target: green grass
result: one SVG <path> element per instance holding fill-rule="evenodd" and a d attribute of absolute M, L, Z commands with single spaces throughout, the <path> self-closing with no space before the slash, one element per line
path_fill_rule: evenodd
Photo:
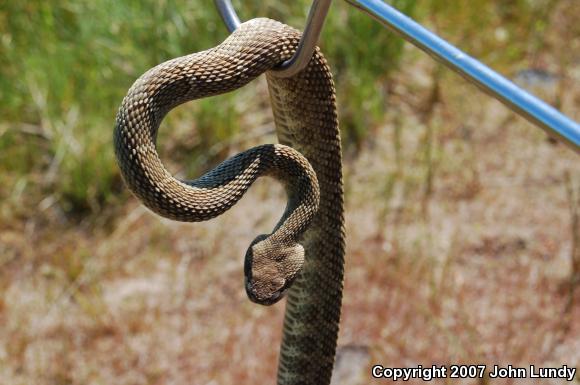
<path fill-rule="evenodd" d="M 257 308 L 245 300 L 240 261 L 251 239 L 275 224 L 285 203 L 281 187 L 262 180 L 233 210 L 204 224 L 183 224 L 159 219 L 134 200 L 125 205 L 128 192 L 121 181 L 113 156 L 112 133 L 115 112 L 128 87 L 144 70 L 168 58 L 213 46 L 228 36 L 210 1 L 153 2 L 86 0 L 55 2 L 0 0 L 0 319 L 0 378 L 11 384 L 80 384 L 191 383 L 274 383 L 283 307 Z M 430 363 L 563 362 L 574 356 L 580 331 L 576 325 L 580 239 L 578 163 L 572 150 L 546 142 L 544 133 L 520 119 L 457 76 L 340 0 L 334 2 L 321 42 L 336 79 L 340 118 L 347 158 L 344 165 L 347 262 L 339 347 L 353 343 L 369 347 L 373 360 L 397 366 Z M 397 5 L 448 40 L 506 75 L 537 65 L 562 76 L 562 111 L 578 120 L 579 90 L 573 86 L 578 56 L 578 0 L 474 0 L 470 2 L 427 0 L 420 2 L 397 0 Z M 272 123 L 263 81 L 229 94 L 180 106 L 169 115 L 159 133 L 160 154 L 172 172 L 193 176 L 238 148 L 248 147 Z M 307 1 L 250 2 L 234 2 L 243 19 L 269 15 L 301 29 L 308 6 Z"/>
<path fill-rule="evenodd" d="M 0 6 L 0 164 L 0 171 L 4 182 L 0 188 L 0 200 L 14 203 L 18 185 L 32 203 L 51 197 L 66 214 L 83 216 L 102 212 L 103 208 L 118 205 L 119 197 L 126 196 L 114 160 L 111 135 L 116 111 L 122 98 L 134 80 L 147 69 L 167 59 L 215 46 L 228 35 L 211 2 L 196 0 L 120 1 L 26 1 L 6 0 Z M 341 2 L 335 2 L 324 29 L 321 45 L 335 73 L 345 147 L 356 154 L 382 122 L 397 69 L 404 52 L 403 41 L 364 14 Z M 457 44 L 464 44 L 475 56 L 495 51 L 489 47 L 504 47 L 499 53 L 488 57 L 492 64 L 501 65 L 503 59 L 521 58 L 527 48 L 494 40 L 492 31 L 499 26 L 510 32 L 510 38 L 528 39 L 546 26 L 541 16 L 557 0 L 540 2 L 535 7 L 522 0 L 513 3 L 477 1 L 466 3 L 432 0 L 419 3 L 415 0 L 394 0 L 394 5 L 408 14 L 438 27 L 444 35 Z M 196 138 L 190 145 L 177 146 L 189 172 L 193 173 L 220 160 L 226 152 L 222 151 L 210 157 L 199 157 L 206 149 L 248 128 L 239 126 L 245 108 L 237 108 L 247 94 L 235 93 L 209 101 L 200 101 L 170 116 L 164 130 L 170 138 L 176 126 L 188 124 Z M 233 2 L 242 19 L 267 15 L 302 29 L 310 1 Z M 18 211 L 15 204 L 0 213 L 4 217 L 13 216 Z M 534 39 L 533 48 L 541 44 L 541 39 Z M 181 157 L 173 152 L 170 157 Z"/>

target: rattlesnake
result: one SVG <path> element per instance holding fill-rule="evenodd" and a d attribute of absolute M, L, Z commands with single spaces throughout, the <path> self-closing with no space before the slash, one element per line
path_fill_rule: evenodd
<path fill-rule="evenodd" d="M 247 292 L 251 300 L 264 304 L 275 303 L 289 288 L 278 373 L 278 384 L 328 384 L 332 373 L 341 308 L 344 256 L 344 235 L 341 148 L 336 109 L 334 85 L 327 63 L 317 47 L 307 68 L 291 78 L 278 78 L 272 69 L 291 57 L 299 42 L 300 34 L 297 30 L 273 20 L 261 18 L 245 22 L 222 43 L 215 48 L 167 61 L 148 71 L 135 82 L 124 99 L 117 116 L 114 134 L 115 152 L 124 180 L 136 196 L 149 208 L 162 216 L 181 221 L 203 221 L 219 215 L 235 204 L 259 175 L 270 175 L 282 181 L 288 194 L 288 203 L 285 212 L 272 233 L 258 236 L 247 250 L 244 268 Z M 280 144 L 258 146 L 231 158 L 193 182 L 175 179 L 163 166 L 155 149 L 158 126 L 170 109 L 187 101 L 228 92 L 246 84 L 266 72 L 278 137 Z"/>

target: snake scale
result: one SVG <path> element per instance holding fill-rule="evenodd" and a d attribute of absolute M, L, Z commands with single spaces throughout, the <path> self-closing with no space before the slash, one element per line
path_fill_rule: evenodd
<path fill-rule="evenodd" d="M 218 216 L 235 204 L 258 176 L 270 176 L 282 181 L 288 196 L 286 210 L 271 234 L 260 235 L 251 244 L 246 254 L 244 268 L 246 292 L 251 300 L 263 304 L 274 304 L 287 291 L 287 300 L 278 372 L 278 384 L 329 385 L 333 367 L 341 308 L 344 256 L 344 235 L 341 145 L 339 133 L 333 80 L 325 59 L 317 48 L 307 68 L 291 78 L 279 78 L 272 69 L 291 57 L 299 42 L 300 32 L 274 20 L 260 18 L 245 22 L 223 42 L 215 48 L 170 60 L 151 69 L 135 82 L 124 99 L 117 115 L 114 133 L 115 154 L 124 179 L 132 192 L 149 208 L 160 215 L 179 221 L 202 221 Z M 225 161 L 210 172 L 195 180 L 178 180 L 165 169 L 156 150 L 156 137 L 161 120 L 172 108 L 187 101 L 229 92 L 246 84 L 266 72 L 279 144 L 262 145 L 243 152 Z"/>

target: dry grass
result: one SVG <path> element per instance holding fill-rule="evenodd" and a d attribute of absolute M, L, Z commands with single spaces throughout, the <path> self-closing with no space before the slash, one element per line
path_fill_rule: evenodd
<path fill-rule="evenodd" d="M 503 107 L 459 84 L 466 105 L 457 107 L 455 96 L 444 94 L 429 123 L 436 127 L 431 145 L 436 156 L 432 193 L 425 199 L 424 180 L 427 168 L 420 139 L 427 127 L 405 111 L 390 112 L 386 126 L 378 132 L 373 148 L 346 165 L 348 243 L 344 311 L 339 344 L 367 345 L 375 362 L 393 366 L 440 363 L 580 365 L 580 303 L 577 297 L 567 310 L 567 283 L 571 273 L 572 232 L 565 174 L 579 178 L 577 155 L 561 145 L 552 146 L 536 128 L 515 118 L 500 126 L 509 115 Z M 36 217 L 18 226 L 8 226 L 2 233 L 2 301 L 0 305 L 0 382 L 7 384 L 109 384 L 154 384 L 273 383 L 283 307 L 262 308 L 247 302 L 242 285 L 242 256 L 251 238 L 273 226 L 284 204 L 281 190 L 263 182 L 234 209 L 212 222 L 190 225 L 161 220 L 133 201 L 115 223 L 97 230 L 81 227 L 57 234 Z M 399 151 L 393 148 L 394 122 L 403 126 Z M 423 61 L 407 71 L 421 75 Z M 472 117 L 467 119 L 453 108 L 465 108 Z M 398 170 L 395 156 L 398 152 L 404 167 Z"/>
<path fill-rule="evenodd" d="M 396 366 L 466 363 L 470 364 L 561 365 L 580 367 L 580 290 L 570 290 L 573 281 L 574 239 L 578 240 L 578 218 L 574 224 L 573 196 L 580 196 L 580 165 L 577 154 L 562 145 L 550 144 L 544 134 L 447 71 L 441 71 L 425 56 L 408 54 L 385 115 L 385 123 L 365 145 L 361 156 L 346 162 L 347 259 L 343 313 L 339 344 L 368 346 L 373 363 Z M 237 384 L 274 383 L 284 304 L 266 308 L 249 303 L 243 290 L 242 258 L 251 239 L 273 227 L 284 206 L 282 189 L 261 180 L 235 208 L 214 221 L 198 224 L 180 224 L 157 218 L 132 199 L 119 214 L 96 223 L 82 220 L 78 225 L 62 224 L 60 211 L 48 202 L 35 202 L 36 211 L 25 219 L 0 223 L 0 385 L 113 384 Z M 554 97 L 568 115 L 580 119 L 580 62 L 567 61 L 566 83 Z M 370 383 L 370 373 L 365 371 L 362 383 Z M 259 142 L 275 140 L 267 134 Z"/>

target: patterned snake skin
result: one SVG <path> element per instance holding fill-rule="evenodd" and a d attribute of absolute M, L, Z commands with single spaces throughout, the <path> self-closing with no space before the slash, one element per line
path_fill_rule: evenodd
<path fill-rule="evenodd" d="M 116 156 L 125 181 L 134 194 L 149 208 L 162 216 L 181 221 L 202 221 L 218 216 L 236 203 L 255 180 L 262 175 L 272 176 L 283 183 L 289 196 L 285 212 L 271 234 L 261 235 L 254 240 L 247 251 L 244 268 L 247 293 L 251 300 L 263 304 L 274 304 L 288 290 L 288 297 L 278 372 L 278 384 L 329 384 L 333 366 L 341 307 L 344 255 L 343 201 L 341 163 L 341 149 L 332 77 L 325 60 L 317 48 L 307 68 L 292 78 L 280 78 L 268 71 L 291 57 L 299 41 L 300 33 L 292 28 L 270 19 L 254 19 L 243 24 L 220 45 L 212 49 L 167 61 L 148 71 L 136 81 L 123 101 L 117 116 L 114 137 Z M 163 166 L 155 149 L 157 131 L 163 117 L 174 107 L 187 101 L 228 92 L 246 84 L 263 73 L 267 75 L 277 132 L 280 144 L 258 146 L 229 159 L 198 179 L 189 181 L 175 179 Z"/>

